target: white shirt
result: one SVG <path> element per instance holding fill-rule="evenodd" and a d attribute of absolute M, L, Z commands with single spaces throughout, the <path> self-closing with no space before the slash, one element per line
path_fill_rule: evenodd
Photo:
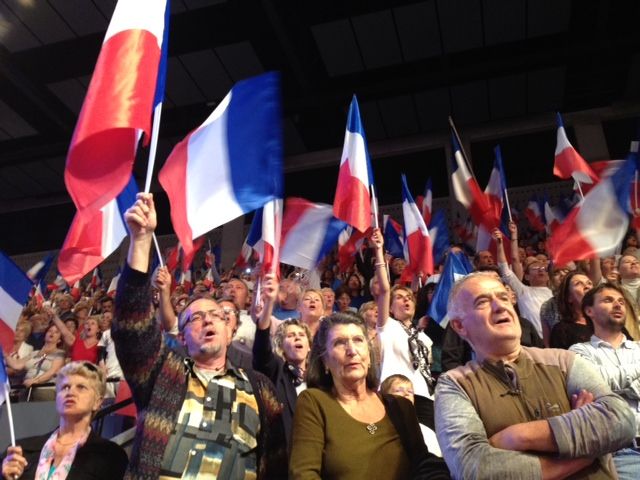
<path fill-rule="evenodd" d="M 542 304 L 553 296 L 551 289 L 545 286 L 528 286 L 522 283 L 511 270 L 506 263 L 499 263 L 499 268 L 502 279 L 513 289 L 517 296 L 517 302 L 521 316 L 531 322 L 534 326 L 540 338 L 543 338 L 540 310 Z"/>
<path fill-rule="evenodd" d="M 614 392 L 624 398 L 635 415 L 637 432 L 640 434 L 640 343 L 629 340 L 625 338 L 619 347 L 615 348 L 609 343 L 593 335 L 590 341 L 573 345 L 570 350 L 580 355 L 595 365 Z"/>
<path fill-rule="evenodd" d="M 413 368 L 413 364 L 410 356 L 407 333 L 399 321 L 389 317 L 386 322 L 385 326 L 377 329 L 381 345 L 381 381 L 394 374 L 401 374 L 407 377 L 412 381 L 415 394 L 431 399 L 433 399 L 433 395 L 430 395 L 426 381 L 419 370 Z M 429 364 L 432 360 L 431 355 L 433 343 L 429 337 L 420 331 L 418 337 L 429 349 Z"/>

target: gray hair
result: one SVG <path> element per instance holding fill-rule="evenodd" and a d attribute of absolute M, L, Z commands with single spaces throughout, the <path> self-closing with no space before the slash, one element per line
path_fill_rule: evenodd
<path fill-rule="evenodd" d="M 465 312 L 462 309 L 458 302 L 458 297 L 467 281 L 477 278 L 488 278 L 495 279 L 495 275 L 494 272 L 488 271 L 476 271 L 478 272 L 473 272 L 456 281 L 450 291 L 447 306 L 447 312 L 449 320 L 462 318 Z"/>

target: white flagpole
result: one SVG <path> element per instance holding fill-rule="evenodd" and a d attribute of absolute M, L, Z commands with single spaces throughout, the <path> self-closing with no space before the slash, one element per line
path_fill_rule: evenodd
<path fill-rule="evenodd" d="M 509 219 L 510 223 L 511 222 L 513 221 L 512 216 L 511 210 L 510 208 L 510 204 L 506 188 L 504 188 L 503 191 L 507 208 Z"/>
<path fill-rule="evenodd" d="M 379 229 L 378 208 L 378 202 L 377 197 L 375 193 L 375 188 L 373 184 L 370 185 L 371 203 L 373 218 L 373 227 L 377 229 L 378 227 Z"/>
<path fill-rule="evenodd" d="M 579 181 L 574 178 L 574 182 L 577 187 L 582 200 L 584 200 L 584 195 Z"/>
<path fill-rule="evenodd" d="M 149 156 L 144 189 L 144 193 L 149 193 L 151 181 L 153 174 L 159 131 L 162 107 L 162 101 L 155 107 L 154 111 L 150 145 Z M 156 235 L 153 233 L 152 237 L 159 260 L 160 267 L 164 267 L 164 262 L 163 258 Z"/>

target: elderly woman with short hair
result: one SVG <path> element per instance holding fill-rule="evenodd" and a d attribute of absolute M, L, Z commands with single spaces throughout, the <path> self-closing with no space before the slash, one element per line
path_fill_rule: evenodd
<path fill-rule="evenodd" d="M 59 426 L 52 434 L 20 440 L 18 446 L 8 448 L 7 454 L 2 463 L 2 474 L 5 479 L 69 480 L 90 478 L 94 479 L 115 480 L 123 478 L 127 463 L 127 456 L 123 449 L 114 443 L 99 437 L 91 428 L 91 421 L 95 413 L 100 407 L 105 390 L 105 380 L 100 370 L 94 365 L 88 362 L 72 362 L 60 370 L 56 384 L 56 408 L 60 417 Z"/>
<path fill-rule="evenodd" d="M 340 479 L 383 478 L 388 479 L 427 478 L 450 478 L 444 461 L 429 453 L 424 443 L 413 407 L 405 398 L 377 394 L 378 375 L 364 322 L 359 315 L 350 313 L 336 313 L 324 318 L 314 339 L 307 374 L 307 388 L 298 398 L 294 418 L 291 455 L 289 468 L 291 479 Z"/>

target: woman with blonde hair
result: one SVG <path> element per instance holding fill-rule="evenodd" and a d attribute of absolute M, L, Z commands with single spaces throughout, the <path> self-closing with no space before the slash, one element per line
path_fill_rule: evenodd
<path fill-rule="evenodd" d="M 53 433 L 42 436 L 27 438 L 19 441 L 17 446 L 8 448 L 7 454 L 2 463 L 2 474 L 4 479 L 69 480 L 90 478 L 94 479 L 115 480 L 123 478 L 128 460 L 126 454 L 122 448 L 114 443 L 99 437 L 91 428 L 91 420 L 100 407 L 105 390 L 104 376 L 96 366 L 88 362 L 71 362 L 59 371 L 56 384 L 56 408 L 59 415 L 59 426 Z"/>

